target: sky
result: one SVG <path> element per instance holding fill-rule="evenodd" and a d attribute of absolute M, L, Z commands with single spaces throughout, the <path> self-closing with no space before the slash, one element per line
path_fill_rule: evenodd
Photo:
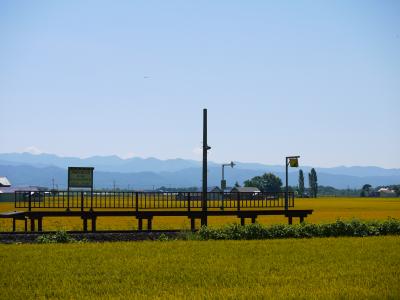
<path fill-rule="evenodd" d="M 300 164 L 323 167 L 360 165 L 400 168 L 400 1 L 87 1 L 4 1 L 0 1 L 0 152 L 41 152 L 69 156 L 117 155 L 124 158 L 136 156 L 143 157 L 201 159 L 202 133 L 202 109 L 208 108 L 209 159 L 216 162 L 235 161 L 283 164 L 285 155 L 301 155 Z"/>

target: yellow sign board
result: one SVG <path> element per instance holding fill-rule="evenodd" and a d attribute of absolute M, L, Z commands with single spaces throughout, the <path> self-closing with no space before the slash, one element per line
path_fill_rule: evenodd
<path fill-rule="evenodd" d="M 298 158 L 291 158 L 290 157 L 289 162 L 290 167 L 297 167 L 299 166 L 298 162 Z"/>
<path fill-rule="evenodd" d="M 93 188 L 93 172 L 94 168 L 92 167 L 69 167 L 68 170 L 68 187 L 71 188 Z"/>

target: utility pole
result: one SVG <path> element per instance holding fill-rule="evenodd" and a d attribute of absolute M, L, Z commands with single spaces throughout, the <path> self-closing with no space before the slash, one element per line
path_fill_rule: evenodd
<path fill-rule="evenodd" d="M 226 186 L 226 182 L 224 176 L 224 167 L 226 166 L 230 166 L 232 169 L 235 165 L 235 164 L 232 160 L 230 163 L 222 164 L 222 172 L 221 187 L 222 190 L 225 190 Z"/>
<path fill-rule="evenodd" d="M 230 161 L 232 162 L 226 164 L 222 164 L 222 171 L 221 188 L 222 192 L 221 199 L 221 210 L 224 210 L 224 192 L 226 188 L 226 181 L 224 177 L 224 167 L 227 166 L 231 166 L 232 169 L 235 165 L 233 161 Z"/>
<path fill-rule="evenodd" d="M 207 151 L 211 149 L 212 148 L 208 146 L 207 141 L 207 109 L 203 109 L 203 156 L 202 177 L 202 212 L 201 225 L 203 226 L 207 226 Z"/>

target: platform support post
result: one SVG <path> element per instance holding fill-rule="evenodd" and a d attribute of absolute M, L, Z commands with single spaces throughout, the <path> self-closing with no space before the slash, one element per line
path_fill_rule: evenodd
<path fill-rule="evenodd" d="M 17 231 L 16 230 L 16 220 L 17 219 L 13 218 L 13 232 Z"/>
<path fill-rule="evenodd" d="M 252 216 L 251 221 L 253 225 L 256 221 L 256 216 Z"/>
<path fill-rule="evenodd" d="M 87 226 L 87 219 L 85 216 L 83 219 L 83 231 L 86 232 L 87 232 L 88 227 Z"/>
<path fill-rule="evenodd" d="M 147 221 L 147 227 L 148 231 L 151 231 L 152 229 L 152 218 L 148 218 Z"/>
<path fill-rule="evenodd" d="M 303 223 L 304 221 L 304 216 L 300 216 L 300 223 Z"/>
<path fill-rule="evenodd" d="M 96 216 L 92 216 L 91 220 L 92 222 L 92 232 L 95 232 L 96 230 Z"/>
<path fill-rule="evenodd" d="M 241 217 L 241 225 L 244 226 L 245 224 L 245 218 L 243 217 Z"/>
<path fill-rule="evenodd" d="M 34 232 L 35 230 L 35 219 L 31 217 L 30 220 L 31 228 L 31 232 Z"/>
<path fill-rule="evenodd" d="M 195 231 L 195 218 L 192 217 L 191 220 L 191 231 Z"/>
<path fill-rule="evenodd" d="M 292 225 L 292 216 L 288 216 L 288 224 L 291 225 Z"/>
<path fill-rule="evenodd" d="M 138 221 L 138 230 L 141 231 L 142 231 L 143 227 L 143 222 L 142 218 L 139 218 Z"/>
<path fill-rule="evenodd" d="M 40 217 L 36 220 L 38 220 L 38 231 L 41 232 L 42 232 L 42 219 L 44 218 Z"/>

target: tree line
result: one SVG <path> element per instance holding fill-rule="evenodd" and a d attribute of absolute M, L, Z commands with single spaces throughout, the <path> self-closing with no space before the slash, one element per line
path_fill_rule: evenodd
<path fill-rule="evenodd" d="M 277 176 L 271 173 L 265 173 L 260 176 L 256 176 L 244 182 L 244 187 L 257 187 L 261 191 L 274 193 L 283 191 L 282 183 L 281 179 Z M 318 182 L 317 173 L 313 167 L 308 175 L 309 183 L 309 187 L 306 191 L 304 180 L 304 174 L 302 170 L 299 170 L 298 187 L 289 187 L 289 191 L 296 191 L 300 197 L 306 196 L 316 198 L 318 194 Z"/>

